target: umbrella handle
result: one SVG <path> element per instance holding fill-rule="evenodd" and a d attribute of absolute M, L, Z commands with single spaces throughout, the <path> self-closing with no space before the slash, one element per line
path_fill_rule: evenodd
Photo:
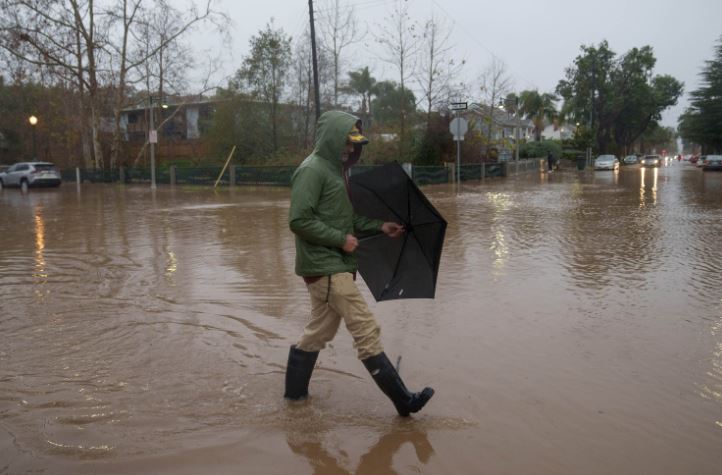
<path fill-rule="evenodd" d="M 363 242 L 368 240 L 386 236 L 387 235 L 383 232 L 378 232 L 378 233 L 366 236 L 359 238 L 359 242 Z M 404 229 L 404 233 L 402 234 L 406 234 L 410 233 L 412 228 L 410 224 L 405 224 L 403 225 Z"/>
<path fill-rule="evenodd" d="M 379 232 L 379 233 L 363 237 L 359 239 L 358 238 L 359 243 L 363 242 L 380 237 L 386 236 L 383 232 Z"/>

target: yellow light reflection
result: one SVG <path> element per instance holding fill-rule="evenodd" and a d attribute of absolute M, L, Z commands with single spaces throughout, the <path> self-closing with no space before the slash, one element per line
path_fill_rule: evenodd
<path fill-rule="evenodd" d="M 513 202 L 509 194 L 503 193 L 488 193 L 487 197 L 493 209 L 492 233 L 493 239 L 490 248 L 494 255 L 493 266 L 495 270 L 500 271 L 504 268 L 509 255 L 509 247 L 505 235 L 505 227 L 502 221 L 509 211 L 513 206 Z"/>
<path fill-rule="evenodd" d="M 172 277 L 177 270 L 177 258 L 174 252 L 170 250 L 166 250 L 167 254 L 167 260 L 165 272 L 165 276 L 168 278 Z"/>
<path fill-rule="evenodd" d="M 509 254 L 509 248 L 506 242 L 505 236 L 502 230 L 498 229 L 494 234 L 494 239 L 491 246 L 494 255 L 494 259 L 493 264 L 494 268 L 499 270 L 503 269 Z"/>
<path fill-rule="evenodd" d="M 644 208 L 647 204 L 646 186 L 646 178 L 647 170 L 644 166 L 640 168 L 641 172 L 640 195 L 640 208 Z M 651 170 L 652 178 L 652 185 L 650 189 L 651 193 L 651 205 L 656 205 L 657 200 L 658 182 L 659 171 L 656 167 Z"/>
<path fill-rule="evenodd" d="M 711 368 L 706 374 L 710 377 L 706 383 L 701 385 L 701 390 L 700 394 L 703 398 L 712 400 L 722 404 L 722 318 L 713 323 L 711 329 L 711 333 L 715 341 L 715 348 L 712 352 L 711 364 Z M 722 421 L 715 420 L 716 425 L 722 427 Z M 720 303 L 722 307 L 722 299 Z"/>
<path fill-rule="evenodd" d="M 42 213 L 42 209 L 36 206 L 34 219 L 35 223 L 34 229 L 35 231 L 35 267 L 33 277 L 45 279 L 48 277 L 46 270 L 46 262 L 44 257 L 45 241 L 45 225 Z"/>

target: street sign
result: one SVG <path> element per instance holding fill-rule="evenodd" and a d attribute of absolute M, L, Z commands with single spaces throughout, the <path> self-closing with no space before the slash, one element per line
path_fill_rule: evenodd
<path fill-rule="evenodd" d="M 157 130 L 150 130 L 149 133 L 149 143 L 153 144 L 157 144 L 158 142 L 157 134 Z"/>
<path fill-rule="evenodd" d="M 456 117 L 450 122 L 449 129 L 453 136 L 455 141 L 460 141 L 464 140 L 464 136 L 468 130 L 468 123 L 466 119 L 460 117 Z"/>
<path fill-rule="evenodd" d="M 467 102 L 453 102 L 455 103 L 450 103 L 450 109 L 453 111 L 461 110 L 465 110 L 469 107 L 468 106 Z"/>

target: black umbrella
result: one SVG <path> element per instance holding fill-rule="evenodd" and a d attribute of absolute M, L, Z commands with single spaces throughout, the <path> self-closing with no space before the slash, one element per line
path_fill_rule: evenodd
<path fill-rule="evenodd" d="M 377 301 L 405 298 L 434 298 L 439 265 L 447 223 L 410 178 L 398 163 L 391 163 L 350 177 L 351 197 L 355 212 L 360 215 L 385 221 L 393 221 L 404 225 L 406 231 L 402 237 L 392 239 L 383 234 L 361 237 L 359 246 L 356 251 L 360 273 Z"/>

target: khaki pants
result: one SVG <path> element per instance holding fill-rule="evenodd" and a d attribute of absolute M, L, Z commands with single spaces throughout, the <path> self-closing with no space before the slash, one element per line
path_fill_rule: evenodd
<path fill-rule="evenodd" d="M 380 341 L 380 329 L 358 289 L 351 273 L 340 273 L 330 276 L 330 285 L 329 277 L 325 276 L 311 284 L 307 284 L 311 299 L 311 318 L 304 328 L 304 332 L 297 345 L 300 350 L 311 352 L 320 351 L 335 337 L 342 318 L 354 341 L 354 346 L 357 350 L 359 359 L 365 359 L 383 352 L 383 348 Z"/>

